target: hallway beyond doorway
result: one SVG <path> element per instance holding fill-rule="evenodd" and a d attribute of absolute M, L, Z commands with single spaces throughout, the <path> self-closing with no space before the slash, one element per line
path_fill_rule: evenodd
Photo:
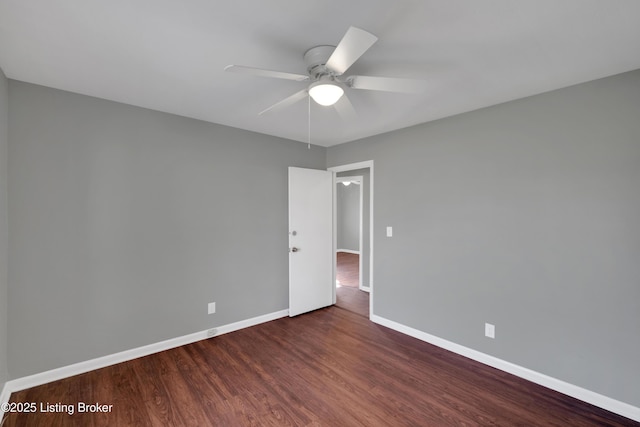
<path fill-rule="evenodd" d="M 369 319 L 369 293 L 363 291 L 359 289 L 359 255 L 345 252 L 338 252 L 336 255 L 336 306 L 365 317 Z"/>

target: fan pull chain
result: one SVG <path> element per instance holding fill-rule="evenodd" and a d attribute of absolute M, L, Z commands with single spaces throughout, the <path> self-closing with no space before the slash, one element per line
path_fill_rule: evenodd
<path fill-rule="evenodd" d="M 308 95 L 308 148 L 310 151 L 311 128 L 311 97 L 312 96 Z"/>

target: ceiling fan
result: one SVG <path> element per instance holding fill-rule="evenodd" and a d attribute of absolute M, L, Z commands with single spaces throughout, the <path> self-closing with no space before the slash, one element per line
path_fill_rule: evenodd
<path fill-rule="evenodd" d="M 419 80 L 401 78 L 352 75 L 345 77 L 344 73 L 378 40 L 376 36 L 364 30 L 351 26 L 337 46 L 316 46 L 306 51 L 304 55 L 304 60 L 307 67 L 307 75 L 236 65 L 225 66 L 225 71 L 281 79 L 310 82 L 308 87 L 293 94 L 260 112 L 259 114 L 276 111 L 288 107 L 309 96 L 317 103 L 324 106 L 334 105 L 340 115 L 344 117 L 352 117 L 355 113 L 351 104 L 344 92 L 344 88 L 407 93 L 415 93 L 421 91 L 423 81 Z"/>

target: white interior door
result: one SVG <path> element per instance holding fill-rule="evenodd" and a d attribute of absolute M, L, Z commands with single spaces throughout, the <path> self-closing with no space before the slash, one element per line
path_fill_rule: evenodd
<path fill-rule="evenodd" d="M 334 286 L 333 281 L 333 174 L 327 171 L 289 167 L 289 315 L 294 316 L 331 305 L 333 301 Z"/>

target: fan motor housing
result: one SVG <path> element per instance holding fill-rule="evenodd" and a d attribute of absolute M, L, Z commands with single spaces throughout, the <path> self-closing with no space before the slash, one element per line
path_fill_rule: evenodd
<path fill-rule="evenodd" d="M 311 48 L 304 53 L 304 60 L 307 67 L 307 70 L 312 77 L 317 78 L 331 73 L 326 67 L 326 64 L 331 55 L 337 47 L 328 45 L 322 45 Z"/>

